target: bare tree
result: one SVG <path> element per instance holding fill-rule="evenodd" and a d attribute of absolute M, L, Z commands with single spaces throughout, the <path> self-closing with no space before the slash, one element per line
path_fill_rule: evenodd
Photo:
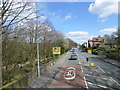
<path fill-rule="evenodd" d="M 0 24 L 1 28 L 7 27 L 8 29 L 9 27 L 10 26 L 16 24 L 17 24 L 24 21 L 25 20 L 32 19 L 30 18 L 35 18 L 36 17 L 35 12 L 36 14 L 36 9 L 35 11 L 36 8 L 34 3 L 26 2 L 17 2 L 14 0 L 3 0 L 2 3 L 0 13 L 1 17 L 0 15 L 1 23 Z M 5 30 L 1 33 L 5 33 L 7 31 Z"/>

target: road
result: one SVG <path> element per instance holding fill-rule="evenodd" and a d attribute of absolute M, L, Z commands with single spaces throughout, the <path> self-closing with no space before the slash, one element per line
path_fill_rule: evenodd
<path fill-rule="evenodd" d="M 115 89 L 119 89 L 118 88 L 120 89 L 120 74 L 119 71 L 120 73 L 120 68 L 116 66 L 106 62 L 105 61 L 100 59 L 96 57 L 93 56 L 95 55 L 91 55 L 84 53 L 83 53 L 78 50 L 76 50 L 76 51 L 78 55 L 78 57 L 82 65 L 86 80 L 88 87 L 89 88 L 101 88 L 99 87 L 104 88 Z M 95 66 L 93 67 L 88 66 L 88 64 L 86 60 L 86 56 L 87 57 L 89 58 L 89 62 L 91 62 L 95 63 Z"/>
<path fill-rule="evenodd" d="M 78 57 L 78 59 L 76 60 L 69 60 L 69 57 L 72 52 L 67 54 L 68 55 L 60 60 L 61 61 L 62 59 L 62 64 L 60 66 L 61 68 L 53 68 L 53 70 L 49 72 L 48 72 L 35 80 L 29 85 L 28 84 L 28 88 L 39 88 L 43 87 L 52 88 L 83 88 L 87 89 L 100 88 L 105 88 L 113 90 L 117 90 L 120 89 L 120 73 L 120 68 L 116 66 L 106 62 L 103 60 L 97 57 L 94 56 L 96 55 L 88 55 L 90 54 L 80 52 L 77 48 L 75 51 Z M 89 66 L 90 61 L 91 62 L 95 64 L 94 66 Z M 86 60 L 87 56 L 89 58 L 88 63 Z M 75 74 L 70 74 L 72 70 Z M 72 75 L 69 77 L 65 75 L 67 75 Z M 70 73 L 66 72 L 70 70 Z M 59 65 L 57 65 L 58 67 L 59 67 Z M 56 73 L 55 75 L 53 74 Z"/>
<path fill-rule="evenodd" d="M 62 68 L 56 78 L 48 87 L 49 88 L 87 88 L 87 84 L 86 84 L 84 75 L 82 67 L 81 67 L 79 59 L 75 60 L 69 60 L 69 58 L 67 58 L 64 63 Z M 70 68 L 76 69 L 75 70 L 75 77 L 73 78 L 67 78 L 66 80 L 65 75 L 66 71 Z"/>
<path fill-rule="evenodd" d="M 71 67 L 80 66 L 79 69 L 80 67 L 82 71 L 83 72 L 79 71 L 80 72 L 84 75 L 82 75 L 83 79 L 82 83 L 79 84 L 82 84 L 84 83 L 86 85 L 83 85 L 85 89 L 86 88 L 101 88 L 116 89 L 120 88 L 120 75 L 119 71 L 120 73 L 120 68 L 116 66 L 106 62 L 105 61 L 98 58 L 93 55 L 92 55 L 85 53 L 80 52 L 77 48 L 76 51 L 78 57 L 78 60 L 68 60 L 68 59 L 64 62 L 63 67 L 67 66 Z M 59 82 L 58 81 L 54 81 L 50 87 L 53 87 L 54 85 L 54 88 L 59 87 L 65 87 L 65 82 L 64 84 L 63 84 Z M 90 61 L 91 62 L 95 64 L 94 66 L 89 66 Z M 57 77 L 63 77 L 63 74 L 61 74 L 61 76 L 58 75 Z M 89 58 L 89 60 L 87 63 L 86 58 Z M 66 84 L 66 87 L 70 87 L 70 86 L 67 86 Z M 74 85 L 75 85 L 75 81 L 74 80 Z M 59 83 L 61 84 L 59 86 L 58 82 Z M 64 80 L 60 78 L 62 81 Z M 72 82 L 73 82 L 73 81 L 69 81 Z M 73 85 L 73 83 L 71 84 L 72 85 Z M 72 87 L 73 87 L 75 86 L 71 86 Z"/>

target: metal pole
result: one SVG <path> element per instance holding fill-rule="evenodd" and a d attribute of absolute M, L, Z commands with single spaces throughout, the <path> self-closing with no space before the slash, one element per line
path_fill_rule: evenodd
<path fill-rule="evenodd" d="M 39 51 L 39 45 L 38 38 L 38 34 L 37 21 L 37 1 L 36 3 L 36 35 L 37 39 L 36 37 L 37 47 L 37 54 L 38 66 L 38 77 L 40 77 L 40 61 L 39 58 L 40 60 Z"/>
<path fill-rule="evenodd" d="M 39 43 L 37 41 L 37 53 L 38 65 L 38 77 L 40 77 L 40 62 L 39 57 L 40 59 L 39 52 Z"/>

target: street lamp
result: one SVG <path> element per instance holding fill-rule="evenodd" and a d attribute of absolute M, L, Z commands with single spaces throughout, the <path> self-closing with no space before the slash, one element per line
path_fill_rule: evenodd
<path fill-rule="evenodd" d="M 38 67 L 38 77 L 40 77 L 40 59 L 39 52 L 39 48 L 38 35 L 38 31 L 37 33 L 38 30 L 37 25 L 38 27 L 37 22 L 37 1 L 36 4 L 36 38 L 35 38 L 37 45 L 37 55 Z"/>

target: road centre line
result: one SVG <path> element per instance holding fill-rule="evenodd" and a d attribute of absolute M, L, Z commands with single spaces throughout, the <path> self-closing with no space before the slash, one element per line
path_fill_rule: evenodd
<path fill-rule="evenodd" d="M 101 68 L 98 66 L 97 66 L 101 71 L 105 73 L 105 71 Z"/>
<path fill-rule="evenodd" d="M 116 83 L 118 83 L 116 84 L 120 86 L 120 84 L 111 77 L 110 78 Z"/>

